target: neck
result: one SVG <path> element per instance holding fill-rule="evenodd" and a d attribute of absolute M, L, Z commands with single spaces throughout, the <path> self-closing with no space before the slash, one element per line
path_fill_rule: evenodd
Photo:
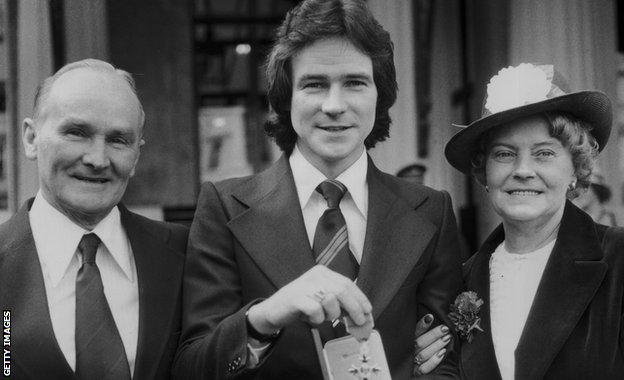
<path fill-rule="evenodd" d="M 325 176 L 329 179 L 334 179 L 354 164 L 360 157 L 364 149 L 364 145 L 361 150 L 356 154 L 352 154 L 342 159 L 332 160 L 330 161 L 324 160 L 315 155 L 310 154 L 304 149 L 299 148 L 301 153 L 307 161 L 320 171 Z"/>
<path fill-rule="evenodd" d="M 556 214 L 545 221 L 534 220 L 530 221 L 503 221 L 503 225 L 505 233 L 505 247 L 509 253 L 522 254 L 532 252 L 543 247 L 554 240 L 557 236 L 559 229 L 563 213 L 563 208 Z"/>
<path fill-rule="evenodd" d="M 594 219 L 597 219 L 602 213 L 604 208 L 602 204 L 601 204 L 597 201 L 588 204 L 583 210 L 584 211 L 588 214 Z"/>
<path fill-rule="evenodd" d="M 72 212 L 68 211 L 60 211 L 76 224 L 86 230 L 91 231 L 103 220 L 105 216 L 97 215 L 93 215 L 81 213 Z"/>
<path fill-rule="evenodd" d="M 42 192 L 43 197 L 49 204 L 68 218 L 74 223 L 82 228 L 86 230 L 91 231 L 109 214 L 112 208 L 106 211 L 106 212 L 88 213 L 81 212 L 64 207 L 60 204 L 58 202 L 54 202 L 50 200 L 45 192 Z"/>

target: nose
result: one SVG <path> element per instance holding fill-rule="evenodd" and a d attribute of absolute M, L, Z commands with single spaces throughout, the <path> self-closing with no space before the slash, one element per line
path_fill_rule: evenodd
<path fill-rule="evenodd" d="M 332 117 L 338 116 L 342 114 L 346 111 L 346 103 L 342 92 L 340 86 L 335 85 L 330 87 L 326 97 L 324 99 L 321 108 L 322 112 Z"/>
<path fill-rule="evenodd" d="M 518 155 L 515 164 L 513 172 L 514 177 L 522 179 L 525 179 L 534 177 L 535 173 L 530 155 Z"/>
<path fill-rule="evenodd" d="M 107 168 L 110 164 L 110 160 L 108 156 L 106 144 L 103 138 L 95 138 L 92 143 L 88 146 L 88 150 L 83 154 L 82 158 L 82 162 L 86 165 L 96 170 L 101 170 Z"/>

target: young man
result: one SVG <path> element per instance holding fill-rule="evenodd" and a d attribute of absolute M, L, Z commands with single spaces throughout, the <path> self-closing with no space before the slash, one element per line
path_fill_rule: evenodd
<path fill-rule="evenodd" d="M 448 307 L 462 287 L 456 227 L 448 194 L 410 185 L 378 170 L 365 152 L 389 135 L 389 110 L 397 96 L 392 44 L 386 31 L 377 23 L 361 0 L 306 0 L 289 13 L 281 27 L 268 62 L 269 98 L 274 115 L 266 129 L 285 153 L 269 170 L 254 176 L 203 185 L 189 240 L 184 286 L 182 341 L 173 372 L 180 379 L 206 378 L 319 379 L 322 375 L 309 326 L 319 326 L 325 340 L 341 335 L 341 326 L 333 323 L 343 312 L 360 326 L 373 316 L 376 329 L 380 332 L 393 379 L 410 378 L 415 365 L 414 334 L 418 319 L 431 312 L 438 322 L 447 322 Z M 434 373 L 458 378 L 456 353 L 442 350 L 438 359 L 445 358 Z M 446 329 L 445 343 L 452 338 Z"/>
<path fill-rule="evenodd" d="M 0 308 L 11 312 L 11 379 L 168 379 L 179 334 L 181 282 L 188 231 L 184 227 L 152 221 L 130 212 L 119 203 L 139 159 L 144 119 L 143 109 L 136 95 L 131 75 L 99 60 L 85 60 L 66 65 L 43 83 L 35 99 L 34 116 L 23 122 L 23 141 L 26 157 L 37 162 L 40 191 L 0 228 Z"/>

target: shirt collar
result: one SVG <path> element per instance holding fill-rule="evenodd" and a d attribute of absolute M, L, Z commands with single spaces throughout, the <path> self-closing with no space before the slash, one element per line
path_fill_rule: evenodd
<path fill-rule="evenodd" d="M 328 178 L 323 174 L 305 158 L 296 145 L 295 146 L 289 160 L 301 208 L 303 209 L 309 201 L 317 186 L 323 181 Z M 364 150 L 358 159 L 348 168 L 339 175 L 336 179 L 345 185 L 355 204 L 362 215 L 367 215 L 367 181 L 366 181 L 368 166 L 366 151 Z"/>
<path fill-rule="evenodd" d="M 115 207 L 92 231 L 88 231 L 76 224 L 47 202 L 39 190 L 34 200 L 29 213 L 29 218 L 37 251 L 43 266 L 49 275 L 53 286 L 57 286 L 65 274 L 71 263 L 78 245 L 84 234 L 92 232 L 96 233 L 111 254 L 114 260 L 119 266 L 130 281 L 134 281 L 134 277 L 130 262 L 130 249 L 124 250 L 123 244 L 128 244 L 127 236 L 121 225 L 119 209 Z"/>
<path fill-rule="evenodd" d="M 116 205 L 107 216 L 102 221 L 101 220 L 91 232 L 95 233 L 99 237 L 110 253 L 114 260 L 119 266 L 130 281 L 134 282 L 134 273 L 132 269 L 130 256 L 132 252 L 126 232 L 121 223 L 120 212 Z"/>

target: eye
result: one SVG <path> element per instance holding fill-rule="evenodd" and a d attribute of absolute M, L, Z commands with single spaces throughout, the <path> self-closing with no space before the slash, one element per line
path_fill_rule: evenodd
<path fill-rule="evenodd" d="M 359 80 L 349 80 L 344 84 L 348 87 L 356 87 L 367 86 L 367 84 L 365 81 Z"/>
<path fill-rule="evenodd" d="M 541 158 L 550 158 L 555 156 L 555 152 L 554 152 L 550 150 L 541 150 L 535 153 L 535 155 L 536 157 Z"/>
<path fill-rule="evenodd" d="M 319 81 L 309 81 L 311 82 L 306 82 L 301 85 L 301 88 L 304 89 L 311 89 L 309 90 L 321 89 L 325 87 L 325 85 L 323 82 Z"/>
<path fill-rule="evenodd" d="M 502 163 L 511 162 L 515 157 L 515 153 L 509 150 L 504 150 L 500 149 L 502 150 L 496 150 L 492 151 L 491 157 L 495 160 L 499 162 L 504 162 Z"/>
<path fill-rule="evenodd" d="M 129 145 L 130 144 L 129 140 L 121 136 L 114 136 L 110 138 L 109 137 L 109 142 L 113 144 Z"/>
<path fill-rule="evenodd" d="M 73 128 L 68 128 L 65 132 L 66 135 L 78 137 L 84 137 L 87 135 L 85 131 L 83 129 L 75 127 L 71 127 Z"/>

